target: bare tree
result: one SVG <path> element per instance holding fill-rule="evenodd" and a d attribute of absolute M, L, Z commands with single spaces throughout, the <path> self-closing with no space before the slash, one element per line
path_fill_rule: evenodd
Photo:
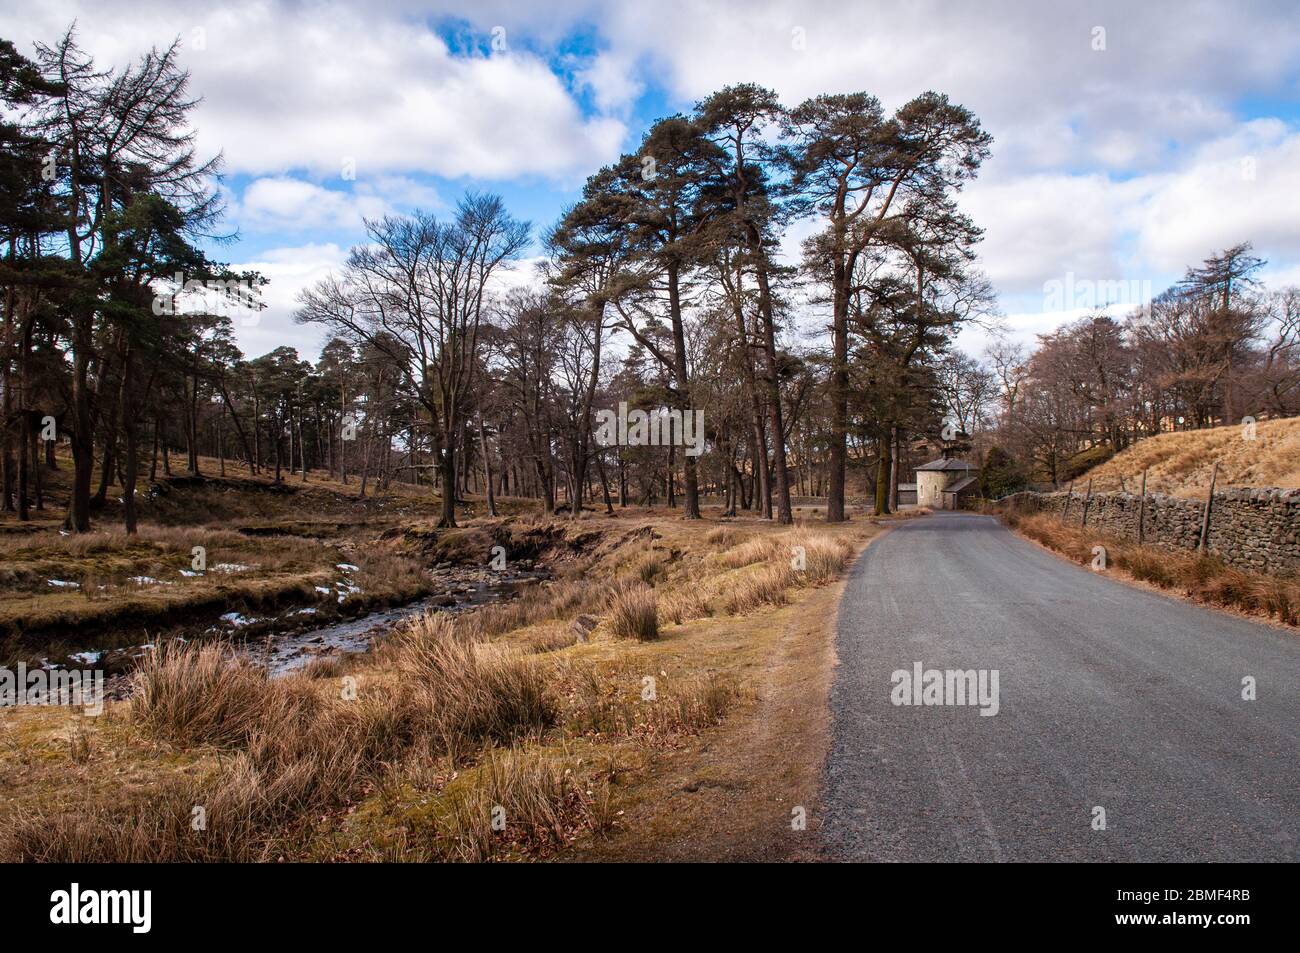
<path fill-rule="evenodd" d="M 452 222 L 442 223 L 433 216 L 419 211 L 410 217 L 387 217 L 365 223 L 371 243 L 353 248 L 339 278 L 331 276 L 301 295 L 296 321 L 326 324 L 387 354 L 400 367 L 425 411 L 440 461 L 442 508 L 440 526 L 454 526 L 457 488 L 456 452 L 466 430 L 466 408 L 478 368 L 479 334 L 492 276 L 505 262 L 517 257 L 529 241 L 529 226 L 510 217 L 498 196 L 471 193 L 462 199 Z"/>

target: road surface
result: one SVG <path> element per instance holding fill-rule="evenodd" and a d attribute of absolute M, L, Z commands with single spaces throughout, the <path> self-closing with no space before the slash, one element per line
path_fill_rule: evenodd
<path fill-rule="evenodd" d="M 833 859 L 883 861 L 1203 861 L 1300 860 L 1300 635 L 1137 588 L 1066 562 L 1011 533 L 994 518 L 965 513 L 938 513 L 901 524 L 869 547 L 852 570 L 842 601 L 837 636 L 838 663 L 831 693 L 833 728 L 825 787 L 824 850 Z M 997 670 L 998 713 L 982 716 L 979 704 L 897 705 L 918 661 L 924 670 L 987 671 L 987 701 Z M 1256 700 L 1243 700 L 1243 678 L 1255 679 Z"/>

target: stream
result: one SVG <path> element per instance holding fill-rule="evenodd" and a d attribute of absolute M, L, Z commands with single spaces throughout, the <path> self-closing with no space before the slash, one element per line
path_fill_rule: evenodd
<path fill-rule="evenodd" d="M 246 644 L 250 653 L 264 661 L 273 678 L 301 669 L 316 657 L 337 653 L 360 653 L 368 650 L 376 638 L 403 621 L 430 610 L 457 614 L 476 607 L 507 600 L 529 586 L 536 584 L 548 575 L 543 572 L 501 572 L 490 573 L 490 578 L 482 578 L 481 574 L 469 581 L 455 582 L 450 592 L 444 591 L 401 606 L 376 611 L 357 618 L 310 630 L 271 634 Z"/>
<path fill-rule="evenodd" d="M 243 647 L 250 657 L 266 666 L 272 677 L 279 677 L 301 669 L 318 657 L 366 652 L 376 640 L 404 621 L 429 611 L 457 614 L 481 606 L 505 601 L 551 575 L 541 568 L 495 571 L 444 566 L 433 571 L 438 590 L 407 604 L 379 609 L 348 619 L 314 627 L 303 617 L 317 613 L 318 607 L 310 606 L 287 609 L 273 617 L 249 618 L 237 612 L 225 613 L 217 625 L 191 636 L 197 640 L 216 635 Z M 130 674 L 140 656 L 154 647 L 154 642 L 141 645 L 75 652 L 67 656 L 64 663 L 45 661 L 37 667 L 49 670 L 66 668 L 97 669 L 106 672 L 106 696 L 117 700 L 129 694 Z M 256 626 L 256 632 L 244 634 L 239 631 L 243 626 Z M 170 638 L 186 641 L 188 637 L 177 633 Z"/>

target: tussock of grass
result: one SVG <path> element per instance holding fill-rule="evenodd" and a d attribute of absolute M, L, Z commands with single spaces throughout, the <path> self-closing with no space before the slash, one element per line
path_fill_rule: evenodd
<path fill-rule="evenodd" d="M 722 526 L 711 530 L 705 537 L 705 542 L 724 550 L 736 545 L 745 538 L 743 534 L 728 526 Z"/>
<path fill-rule="evenodd" d="M 610 608 L 610 631 L 617 638 L 650 641 L 659 638 L 656 595 L 653 589 L 643 585 L 628 585 L 615 592 Z"/>
<path fill-rule="evenodd" d="M 416 706 L 436 743 L 444 750 L 458 753 L 486 740 L 509 743 L 526 734 L 539 732 L 550 726 L 555 718 L 555 707 L 548 694 L 546 675 L 537 662 L 508 647 L 475 641 L 441 616 L 425 616 L 402 635 L 397 653 L 398 666 L 412 688 Z"/>
<path fill-rule="evenodd" d="M 788 590 L 796 585 L 795 573 L 787 563 L 766 564 L 748 569 L 744 573 L 729 579 L 722 600 L 722 609 L 729 614 L 743 614 L 763 607 L 784 605 L 788 600 Z"/>
<path fill-rule="evenodd" d="M 718 673 L 681 677 L 657 678 L 654 699 L 643 698 L 643 678 L 633 671 L 612 671 L 603 677 L 591 668 L 573 672 L 573 702 L 567 714 L 567 725 L 571 732 L 584 735 L 648 738 L 696 733 L 720 722 L 741 694 L 732 680 Z"/>
<path fill-rule="evenodd" d="M 707 595 L 696 587 L 673 588 L 665 593 L 660 593 L 657 598 L 657 612 L 660 626 L 670 624 L 679 625 L 689 620 L 708 617 L 712 614 Z"/>
<path fill-rule="evenodd" d="M 768 534 L 751 538 L 732 547 L 718 556 L 718 562 L 723 566 L 734 569 L 769 560 L 780 554 L 785 547 L 783 537 L 791 534 Z"/>
<path fill-rule="evenodd" d="M 536 751 L 515 749 L 507 751 L 492 751 L 474 773 L 473 782 L 453 800 L 451 809 L 439 822 L 425 858 L 479 863 L 510 849 L 544 850 L 565 845 L 575 828 L 584 827 L 599 831 L 608 827 L 612 819 L 606 784 L 589 793 L 572 769 Z M 504 827 L 493 829 L 494 811 Z"/>
<path fill-rule="evenodd" d="M 341 677 L 353 663 L 352 657 L 341 654 L 327 654 L 316 656 L 306 663 L 299 671 L 300 676 L 306 679 L 328 679 Z"/>
<path fill-rule="evenodd" d="M 835 537 L 802 529 L 795 529 L 785 533 L 752 539 L 719 556 L 724 565 L 740 568 L 740 572 L 726 577 L 720 600 L 723 611 L 734 614 L 741 614 L 769 606 L 782 605 L 788 602 L 788 592 L 793 588 L 822 585 L 838 576 L 853 554 L 853 546 Z"/>
<path fill-rule="evenodd" d="M 194 645 L 172 642 L 148 652 L 133 678 L 132 712 L 138 726 L 148 735 L 184 748 L 205 745 L 227 746 L 243 743 L 265 715 L 279 689 L 270 682 L 264 670 L 228 646 L 220 644 Z"/>
<path fill-rule="evenodd" d="M 666 571 L 669 562 L 661 552 L 651 552 L 641 559 L 635 567 L 635 575 L 643 584 L 654 585 L 656 579 Z"/>

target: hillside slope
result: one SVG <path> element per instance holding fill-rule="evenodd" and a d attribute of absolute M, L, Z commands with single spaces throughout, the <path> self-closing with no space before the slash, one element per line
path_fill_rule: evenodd
<path fill-rule="evenodd" d="M 1138 491 L 1143 470 L 1149 468 L 1147 491 L 1183 496 L 1202 495 L 1209 484 L 1213 464 L 1219 462 L 1218 486 L 1300 488 L 1300 417 L 1258 422 L 1253 440 L 1248 438 L 1242 425 L 1230 425 L 1211 429 L 1161 434 L 1139 442 L 1079 477 L 1075 485 L 1077 490 L 1092 478 L 1094 491 L 1119 490 L 1121 475 L 1130 493 Z"/>

